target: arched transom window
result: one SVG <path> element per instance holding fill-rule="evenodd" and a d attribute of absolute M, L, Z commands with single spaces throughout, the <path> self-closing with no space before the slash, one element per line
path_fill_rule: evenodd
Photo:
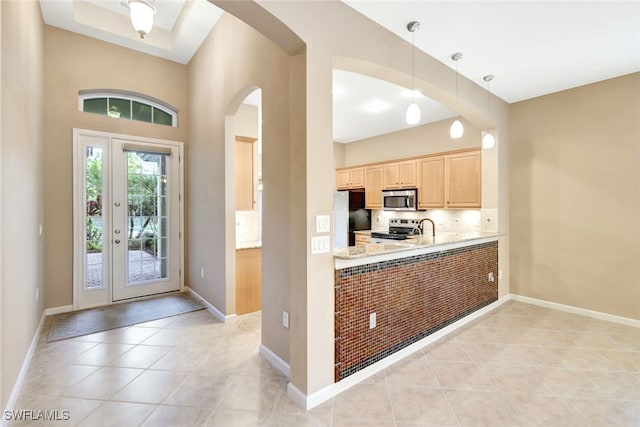
<path fill-rule="evenodd" d="M 141 121 L 155 124 L 171 126 L 177 126 L 178 118 L 178 110 L 169 104 L 155 98 L 146 95 L 128 91 L 121 91 L 106 89 L 100 89 L 98 90 L 83 90 L 79 91 L 79 110 L 83 112 L 99 114 L 115 118 Z"/>

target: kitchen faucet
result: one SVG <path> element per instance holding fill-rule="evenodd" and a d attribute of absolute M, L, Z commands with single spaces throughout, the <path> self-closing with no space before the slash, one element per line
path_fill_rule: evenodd
<path fill-rule="evenodd" d="M 435 240 L 435 224 L 431 219 L 427 218 L 423 218 L 419 223 L 418 226 L 419 230 L 424 234 L 423 226 L 423 222 L 425 221 L 429 221 L 432 225 L 432 235 Z"/>

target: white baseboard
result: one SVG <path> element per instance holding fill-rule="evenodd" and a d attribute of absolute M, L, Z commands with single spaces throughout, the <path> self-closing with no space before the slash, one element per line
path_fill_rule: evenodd
<path fill-rule="evenodd" d="M 290 378 L 290 365 L 281 358 L 275 353 L 267 347 L 260 343 L 259 349 L 259 353 L 276 368 L 288 378 Z"/>
<path fill-rule="evenodd" d="M 598 319 L 640 328 L 640 320 L 605 313 L 562 304 L 514 294 L 509 294 L 511 300 L 544 307 L 580 315 Z"/>
<path fill-rule="evenodd" d="M 65 313 L 73 311 L 73 305 L 66 305 L 64 306 L 54 307 L 45 309 L 44 314 L 46 316 L 58 314 Z"/>
<path fill-rule="evenodd" d="M 448 335 L 472 321 L 494 310 L 511 299 L 508 295 L 495 302 L 480 309 L 418 341 L 359 371 L 336 383 L 331 384 L 324 388 L 308 395 L 299 390 L 296 386 L 291 383 L 288 384 L 287 389 L 288 396 L 301 407 L 307 410 L 311 409 L 319 405 L 383 370 L 393 364 Z"/>
<path fill-rule="evenodd" d="M 219 310 L 211 304 L 204 298 L 191 288 L 188 286 L 184 286 L 185 290 L 193 294 L 200 299 L 210 312 L 220 321 L 225 322 L 231 318 L 236 317 L 236 314 L 226 315 Z"/>
<path fill-rule="evenodd" d="M 36 347 L 40 336 L 46 315 L 43 311 L 38 327 L 35 332 L 28 350 L 11 393 L 8 400 L 4 412 L 13 410 L 20 392 Z M 7 420 L 3 419 L 0 425 L 3 427 L 8 425 Z"/>

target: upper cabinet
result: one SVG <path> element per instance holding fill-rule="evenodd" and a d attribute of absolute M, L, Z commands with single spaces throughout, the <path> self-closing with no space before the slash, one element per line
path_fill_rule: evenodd
<path fill-rule="evenodd" d="M 418 178 L 418 209 L 425 209 L 442 208 L 445 206 L 444 183 L 444 179 L 445 175 L 444 171 L 445 161 L 444 156 L 436 156 L 432 157 L 428 157 L 417 160 Z"/>
<path fill-rule="evenodd" d="M 481 154 L 480 150 L 476 150 L 467 152 L 445 155 L 445 195 L 447 208 L 481 208 L 481 183 L 482 179 L 481 166 Z"/>
<path fill-rule="evenodd" d="M 336 185 L 338 190 L 361 188 L 365 187 L 365 167 L 358 167 L 354 168 L 341 169 L 336 171 Z"/>
<path fill-rule="evenodd" d="M 403 161 L 391 163 L 387 163 L 383 165 L 383 189 L 417 188 L 416 160 L 406 160 L 408 161 Z"/>
<path fill-rule="evenodd" d="M 383 176 L 383 168 L 380 164 L 376 166 L 370 166 L 365 168 L 365 209 L 382 209 L 382 198 Z"/>
<path fill-rule="evenodd" d="M 237 136 L 236 139 L 235 162 L 236 201 L 236 210 L 241 211 L 256 209 L 256 195 L 257 183 L 255 171 L 255 165 L 256 139 L 247 137 Z"/>
<path fill-rule="evenodd" d="M 418 188 L 418 209 L 467 208 L 481 208 L 481 149 L 466 149 L 453 152 L 440 153 L 415 159 L 402 160 L 349 168 L 343 168 L 336 171 L 337 190 L 365 188 L 365 208 L 370 209 L 382 209 L 382 189 Z"/>

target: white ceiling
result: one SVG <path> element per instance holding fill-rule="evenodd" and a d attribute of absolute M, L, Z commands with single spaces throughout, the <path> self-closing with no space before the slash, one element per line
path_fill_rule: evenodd
<path fill-rule="evenodd" d="M 399 130 L 410 127 L 405 120 L 405 112 L 411 101 L 411 90 L 389 82 L 351 72 L 339 70 L 333 70 L 333 133 L 334 141 L 346 143 Z M 414 99 L 421 111 L 421 120 L 418 126 L 456 116 L 454 112 L 442 105 L 416 92 Z"/>
<path fill-rule="evenodd" d="M 415 46 L 455 70 L 455 62 L 449 58 L 455 52 L 463 52 L 464 56 L 458 63 L 459 73 L 486 88 L 481 78 L 488 73 L 496 76 L 489 86 L 492 93 L 511 103 L 634 72 L 640 71 L 640 1 L 473 1 L 381 0 L 375 1 L 343 0 L 346 4 L 411 43 L 411 33 L 405 28 L 408 22 L 418 20 L 422 28 L 415 33 Z M 126 8 L 117 0 L 40 0 L 44 21 L 48 24 L 184 64 L 188 62 L 224 12 L 205 0 L 156 0 L 157 11 L 153 31 L 142 41 L 131 26 Z M 407 89 L 374 79 L 336 70 L 334 74 L 334 135 L 336 141 L 347 142 L 407 128 L 404 116 L 408 102 Z M 454 113 L 423 96 L 415 100 L 421 107 L 423 124 L 452 117 Z M 376 100 L 386 104 L 386 110 L 375 112 L 366 111 L 366 106 Z"/>
<path fill-rule="evenodd" d="M 414 19 L 421 23 L 421 29 L 415 32 L 415 46 L 455 70 L 455 62 L 451 60 L 452 53 L 461 52 L 465 55 L 458 63 L 459 73 L 484 87 L 483 76 L 492 73 L 495 77 L 490 86 L 491 92 L 511 103 L 635 72 L 640 71 L 640 1 L 414 1 L 368 1 L 342 0 L 348 5 L 411 43 L 411 34 L 405 26 Z"/>

